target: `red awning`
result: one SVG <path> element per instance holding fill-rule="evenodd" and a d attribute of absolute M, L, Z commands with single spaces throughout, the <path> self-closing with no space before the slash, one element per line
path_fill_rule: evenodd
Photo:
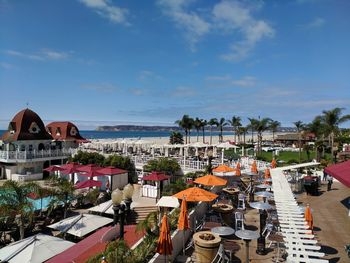
<path fill-rule="evenodd" d="M 62 171 L 66 169 L 63 168 L 55 165 L 51 165 L 53 166 L 50 166 L 42 170 L 49 172 Z"/>
<path fill-rule="evenodd" d="M 101 181 L 89 180 L 85 180 L 87 181 L 83 181 L 76 184 L 75 185 L 74 187 L 77 189 L 81 189 L 85 188 L 96 187 L 94 186 L 100 187 L 102 186 L 102 182 Z"/>
<path fill-rule="evenodd" d="M 109 166 L 107 167 L 102 168 L 98 171 L 101 173 L 105 175 L 110 175 L 123 174 L 128 173 L 128 171 L 121 169 L 111 166 Z"/>
<path fill-rule="evenodd" d="M 104 174 L 100 172 L 101 167 L 94 164 L 90 164 L 82 166 L 81 167 L 77 169 L 81 176 L 93 177 L 96 176 L 104 176 Z"/>
<path fill-rule="evenodd" d="M 161 181 L 166 180 L 170 178 L 170 176 L 166 176 L 164 173 L 160 172 L 153 171 L 152 173 L 148 175 L 143 177 L 142 179 L 144 180 L 153 181 Z"/>
<path fill-rule="evenodd" d="M 67 163 L 69 164 L 62 165 L 61 168 L 65 169 L 60 172 L 63 174 L 72 174 L 80 171 L 77 169 L 79 168 L 83 165 L 81 165 L 77 163 Z"/>
<path fill-rule="evenodd" d="M 335 178 L 343 184 L 348 187 L 350 187 L 350 161 L 346 161 L 344 162 L 332 165 L 329 166 L 325 168 L 325 172 Z"/>

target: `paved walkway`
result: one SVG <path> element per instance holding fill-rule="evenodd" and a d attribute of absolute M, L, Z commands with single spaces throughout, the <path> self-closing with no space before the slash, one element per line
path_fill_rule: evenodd
<path fill-rule="evenodd" d="M 319 196 L 307 196 L 305 192 L 299 196 L 298 201 L 303 202 L 304 206 L 308 203 L 313 210 L 314 227 L 315 234 L 322 247 L 322 252 L 326 253 L 325 259 L 329 259 L 329 262 L 350 262 L 350 259 L 347 255 L 344 248 L 345 245 L 350 243 L 350 221 L 348 200 L 350 197 L 350 189 L 342 184 L 338 182 L 333 183 L 331 191 L 327 192 L 327 185 L 324 181 L 321 187 L 321 192 Z"/>

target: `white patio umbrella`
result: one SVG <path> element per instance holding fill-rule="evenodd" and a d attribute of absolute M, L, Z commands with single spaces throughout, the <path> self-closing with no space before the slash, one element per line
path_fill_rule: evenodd
<path fill-rule="evenodd" d="M 93 231 L 110 223 L 114 221 L 113 220 L 109 218 L 104 217 L 90 214 L 82 214 L 80 215 L 64 219 L 56 223 L 49 226 L 47 227 L 58 230 L 61 232 L 70 234 L 78 237 L 82 237 Z"/>
<path fill-rule="evenodd" d="M 157 203 L 156 206 L 161 207 L 165 207 L 178 208 L 179 206 L 179 202 L 177 198 L 172 196 L 162 196 Z"/>
<path fill-rule="evenodd" d="M 114 212 L 113 209 L 113 205 L 112 200 L 108 200 L 110 201 L 107 201 L 98 205 L 88 209 L 88 211 L 90 211 L 100 213 L 112 214 L 113 216 Z"/>
<path fill-rule="evenodd" d="M 12 243 L 4 248 L 0 249 L 0 262 L 19 263 L 39 263 L 44 262 L 74 245 L 73 242 L 66 241 L 60 238 L 55 237 L 43 234 L 37 234 L 37 235 L 29 237 L 25 239 Z"/>

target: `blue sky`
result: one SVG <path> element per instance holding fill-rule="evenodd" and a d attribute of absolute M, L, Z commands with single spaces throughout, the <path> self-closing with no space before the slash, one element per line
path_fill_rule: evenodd
<path fill-rule="evenodd" d="M 172 124 L 184 114 L 202 118 L 241 116 L 245 124 L 247 117 L 269 117 L 287 126 L 298 120 L 308 122 L 323 110 L 339 107 L 349 108 L 343 112 L 350 113 L 350 15 L 350 2 L 345 0 L 241 1 L 157 0 L 153 1 L 107 0 L 64 0 L 56 1 L 34 0 L 30 1 L 0 0 L 0 87 L 3 95 L 0 104 L 0 128 L 6 128 L 9 120 L 29 102 L 29 107 L 38 113 L 44 121 L 57 120 L 70 120 L 75 122 L 83 129 L 102 124 L 140 123 L 145 124 Z"/>

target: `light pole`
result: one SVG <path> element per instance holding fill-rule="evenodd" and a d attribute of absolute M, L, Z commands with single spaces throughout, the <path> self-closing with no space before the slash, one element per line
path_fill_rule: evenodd
<path fill-rule="evenodd" d="M 124 187 L 123 191 L 117 189 L 112 192 L 112 199 L 114 215 L 113 220 L 114 225 L 116 226 L 119 220 L 120 227 L 120 231 L 119 238 L 123 240 L 124 234 L 125 214 L 126 212 L 127 219 L 129 216 L 131 203 L 132 201 L 133 190 L 134 191 L 133 187 L 130 183 Z"/>

